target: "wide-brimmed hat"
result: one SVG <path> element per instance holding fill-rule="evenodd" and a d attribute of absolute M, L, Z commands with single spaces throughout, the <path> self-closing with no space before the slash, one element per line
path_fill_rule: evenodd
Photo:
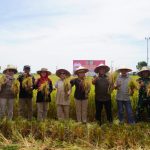
<path fill-rule="evenodd" d="M 110 67 L 104 64 L 101 64 L 97 66 L 94 70 L 95 73 L 99 73 L 99 71 L 102 67 L 103 68 L 106 70 L 106 74 L 108 71 L 109 73 Z"/>
<path fill-rule="evenodd" d="M 78 75 L 76 74 L 80 73 L 87 73 L 89 70 L 86 68 L 82 66 L 80 66 L 75 70 L 74 74 Z"/>
<path fill-rule="evenodd" d="M 52 75 L 51 74 L 50 70 L 49 72 L 47 68 L 41 68 L 41 70 L 37 71 L 37 74 L 41 74 L 41 72 L 47 72 L 48 75 Z"/>
<path fill-rule="evenodd" d="M 141 77 L 143 72 L 148 72 L 150 76 L 150 69 L 146 66 L 145 66 L 143 67 L 142 68 L 138 73 L 139 77 L 140 75 Z"/>
<path fill-rule="evenodd" d="M 69 77 L 71 75 L 69 71 L 65 69 L 58 69 L 56 72 L 56 74 L 59 78 L 62 72 L 63 73 L 67 76 Z"/>
<path fill-rule="evenodd" d="M 8 68 L 4 69 L 3 73 L 5 74 L 7 71 L 8 70 L 13 70 L 15 74 L 18 72 L 16 67 L 12 65 L 7 65 L 7 67 Z"/>
<path fill-rule="evenodd" d="M 131 72 L 133 70 L 127 67 L 123 66 L 121 67 L 116 71 L 121 72 L 122 70 L 126 70 L 126 72 Z"/>

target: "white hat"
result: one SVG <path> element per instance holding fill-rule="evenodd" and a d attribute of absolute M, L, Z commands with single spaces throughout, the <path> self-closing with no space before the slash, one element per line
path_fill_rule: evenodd
<path fill-rule="evenodd" d="M 15 74 L 18 72 L 16 67 L 12 65 L 7 65 L 7 67 L 8 68 L 4 69 L 3 73 L 5 74 L 7 70 L 13 70 Z"/>
<path fill-rule="evenodd" d="M 67 76 L 69 77 L 71 75 L 69 71 L 65 69 L 59 69 L 56 71 L 56 74 L 59 78 L 60 76 L 60 75 L 63 71 L 66 75 Z"/>
<path fill-rule="evenodd" d="M 41 68 L 41 70 L 37 71 L 37 74 L 41 74 L 41 72 L 47 72 L 48 75 L 52 75 L 51 74 L 50 70 L 49 72 L 47 68 Z"/>
<path fill-rule="evenodd" d="M 89 70 L 86 68 L 82 66 L 79 66 L 74 73 L 77 75 L 78 73 L 82 72 L 83 73 L 87 73 Z"/>
<path fill-rule="evenodd" d="M 122 70 L 126 70 L 127 72 L 131 72 L 133 70 L 126 67 L 127 66 L 123 66 L 121 67 L 116 71 L 121 72 Z"/>
<path fill-rule="evenodd" d="M 104 68 L 107 74 L 108 71 L 109 73 L 110 67 L 104 64 L 99 64 L 94 70 L 95 73 L 98 73 L 101 68 Z"/>
<path fill-rule="evenodd" d="M 148 72 L 150 76 L 150 69 L 146 66 L 145 66 L 143 67 L 142 68 L 138 73 L 139 77 L 140 75 L 141 77 L 143 72 Z"/>

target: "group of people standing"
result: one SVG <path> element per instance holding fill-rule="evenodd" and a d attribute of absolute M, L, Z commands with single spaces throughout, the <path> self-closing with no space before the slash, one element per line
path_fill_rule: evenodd
<path fill-rule="evenodd" d="M 17 73 L 17 69 L 14 67 L 9 65 L 5 70 L 4 68 L 3 74 L 0 79 L 0 119 L 4 117 L 7 109 L 7 116 L 10 121 L 13 117 L 13 107 L 16 96 L 19 96 L 19 115 L 27 118 L 31 121 L 33 114 L 32 100 L 33 94 L 33 89 L 37 90 L 36 102 L 37 104 L 37 120 L 42 121 L 47 117 L 48 107 L 51 100 L 51 94 L 53 90 L 57 90 L 56 96 L 57 114 L 57 119 L 68 119 L 69 115 L 70 95 L 72 91 L 72 87 L 75 86 L 74 99 L 75 101 L 77 122 L 87 123 L 88 98 L 91 86 L 91 82 L 86 78 L 86 74 L 89 70 L 86 68 L 81 66 L 76 69 L 74 74 L 78 76 L 74 78 L 70 78 L 71 74 L 68 70 L 64 69 L 57 69 L 56 74 L 60 79 L 53 85 L 51 80 L 49 77 L 52 73 L 45 68 L 43 68 L 36 73 L 40 75 L 39 79 L 35 79 L 30 73 L 31 68 L 27 65 L 22 69 L 25 71 L 16 78 L 13 76 Z M 138 88 L 132 81 L 131 78 L 127 73 L 133 70 L 123 67 L 117 70 L 119 74 L 115 82 L 108 77 L 108 73 L 110 69 L 109 66 L 102 64 L 98 65 L 94 70 L 97 76 L 93 78 L 92 83 L 95 87 L 95 104 L 96 112 L 95 117 L 97 121 L 101 126 L 102 122 L 101 115 L 103 107 L 104 106 L 106 112 L 107 120 L 111 123 L 113 122 L 112 111 L 111 94 L 113 90 L 117 90 L 116 98 L 118 109 L 118 116 L 120 123 L 124 123 L 125 119 L 124 114 L 124 107 L 127 115 L 127 120 L 129 124 L 133 124 L 136 121 L 142 121 L 142 113 L 146 106 L 148 117 L 149 122 L 150 120 L 150 71 L 147 67 L 143 67 L 137 74 L 141 77 L 137 80 L 138 84 Z M 130 96 L 132 96 L 135 90 L 139 89 L 139 97 L 135 117 L 134 117 L 131 104 Z M 25 108 L 27 109 L 27 113 L 25 113 Z"/>

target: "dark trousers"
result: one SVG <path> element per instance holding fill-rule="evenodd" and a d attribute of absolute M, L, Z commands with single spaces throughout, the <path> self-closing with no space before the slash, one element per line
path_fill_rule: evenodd
<path fill-rule="evenodd" d="M 96 110 L 96 116 L 95 116 L 97 121 L 99 121 L 100 125 L 102 123 L 101 118 L 101 113 L 104 105 L 106 113 L 107 117 L 107 120 L 110 122 L 114 121 L 113 120 L 112 115 L 111 104 L 111 100 L 103 101 L 101 101 L 95 100 Z"/>
<path fill-rule="evenodd" d="M 149 100 L 145 100 L 141 98 L 140 97 L 137 105 L 136 116 L 136 121 L 141 121 L 142 119 L 142 114 L 144 110 L 145 107 L 147 111 L 148 120 L 150 121 L 150 101 Z"/>

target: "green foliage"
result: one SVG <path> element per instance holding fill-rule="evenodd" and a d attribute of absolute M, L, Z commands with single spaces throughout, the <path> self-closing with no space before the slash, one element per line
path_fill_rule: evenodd
<path fill-rule="evenodd" d="M 141 71 L 142 67 L 147 66 L 147 63 L 145 61 L 141 61 L 140 63 L 139 61 L 136 67 L 139 71 L 140 69 Z"/>

